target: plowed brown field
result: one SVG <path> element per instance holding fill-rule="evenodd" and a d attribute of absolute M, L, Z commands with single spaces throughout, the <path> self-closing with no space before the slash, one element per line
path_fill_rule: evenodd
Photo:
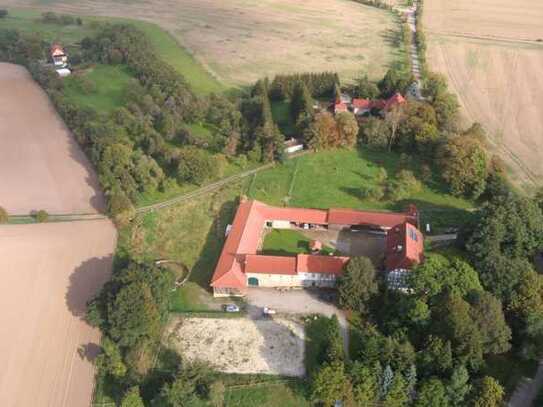
<path fill-rule="evenodd" d="M 428 58 L 430 69 L 444 73 L 449 78 L 451 87 L 459 97 L 466 122 L 475 121 L 481 122 L 489 132 L 489 148 L 502 156 L 510 167 L 516 182 L 530 188 L 543 184 L 543 75 L 543 42 L 536 41 L 543 38 L 543 3 L 537 0 L 521 0 L 513 2 L 501 0 L 458 0 L 453 2 L 442 0 L 429 1 L 425 1 L 424 22 L 429 40 Z"/>
<path fill-rule="evenodd" d="M 0 63 L 0 204 L 11 214 L 27 214 L 31 211 L 43 209 L 51 213 L 95 213 L 104 209 L 104 201 L 98 186 L 97 178 L 84 154 L 68 131 L 44 92 L 31 78 L 28 72 L 22 66 Z"/>
<path fill-rule="evenodd" d="M 87 302 L 110 276 L 117 231 L 107 218 L 93 221 L 18 225 L 0 225 L 0 394 L 0 406 L 13 407 L 88 407 L 91 401 L 94 379 L 94 367 L 91 362 L 99 350 L 100 333 L 85 323 L 83 319 Z M 26 213 L 32 209 L 46 209 L 52 212 L 95 212 L 104 206 L 101 193 L 96 187 L 96 178 L 83 154 L 55 112 L 46 96 L 23 68 L 14 65 L 0 64 L 0 204 L 12 212 Z"/>
<path fill-rule="evenodd" d="M 108 220 L 73 222 L 34 225 L 0 226 L 0 275 L 2 280 L 0 297 L 0 405 L 8 407 L 88 407 L 91 401 L 94 379 L 94 367 L 91 362 L 98 353 L 100 337 L 99 331 L 90 327 L 82 320 L 86 303 L 110 276 L 113 251 L 115 247 L 116 231 Z"/>

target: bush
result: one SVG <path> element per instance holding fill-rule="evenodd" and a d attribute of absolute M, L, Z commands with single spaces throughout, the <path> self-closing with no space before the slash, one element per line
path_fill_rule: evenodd
<path fill-rule="evenodd" d="M 412 195 L 421 191 L 422 190 L 422 186 L 421 182 L 417 179 L 411 171 L 405 170 L 401 170 L 397 175 L 395 180 L 389 182 L 387 186 L 387 193 L 390 199 L 395 200 L 399 200 L 407 198 Z"/>
<path fill-rule="evenodd" d="M 180 149 L 177 158 L 178 180 L 181 182 L 185 181 L 199 185 L 210 179 L 217 177 L 219 170 L 214 159 L 205 151 L 192 147 L 188 147 L 186 148 Z"/>
<path fill-rule="evenodd" d="M 7 223 L 8 221 L 8 214 L 6 210 L 2 207 L 0 207 L 0 223 Z"/>
<path fill-rule="evenodd" d="M 360 193 L 361 197 L 367 199 L 375 201 L 379 201 L 383 198 L 385 194 L 384 189 L 382 186 L 376 185 L 363 185 L 361 188 Z"/>
<path fill-rule="evenodd" d="M 113 219 L 118 226 L 122 226 L 127 224 L 136 216 L 136 211 L 129 198 L 123 193 L 119 192 L 120 193 L 114 193 L 110 196 L 109 203 L 109 213 L 112 215 Z"/>
<path fill-rule="evenodd" d="M 45 222 L 48 220 L 49 214 L 44 210 L 38 210 L 34 215 L 36 222 L 41 223 Z"/>
<path fill-rule="evenodd" d="M 8 16 L 8 10 L 4 9 L 0 9 L 0 18 L 4 18 Z"/>

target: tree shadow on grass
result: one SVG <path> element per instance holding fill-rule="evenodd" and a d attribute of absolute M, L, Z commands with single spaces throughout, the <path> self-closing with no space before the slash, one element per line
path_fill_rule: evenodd
<path fill-rule="evenodd" d="M 210 228 L 206 237 L 205 243 L 201 251 L 197 260 L 192 269 L 189 281 L 194 282 L 204 289 L 210 291 L 210 283 L 213 272 L 218 260 L 226 238 L 225 233 L 227 225 L 231 224 L 237 207 L 239 203 L 237 199 L 233 199 L 222 204 L 216 213 L 215 218 Z M 214 211 L 210 207 L 210 211 Z"/>
<path fill-rule="evenodd" d="M 101 288 L 109 279 L 111 275 L 110 272 L 113 260 L 111 255 L 103 257 L 95 257 L 82 262 L 73 272 L 69 278 L 69 284 L 65 296 L 66 306 L 73 315 L 81 319 L 85 318 L 87 306 L 87 302 L 96 296 Z"/>

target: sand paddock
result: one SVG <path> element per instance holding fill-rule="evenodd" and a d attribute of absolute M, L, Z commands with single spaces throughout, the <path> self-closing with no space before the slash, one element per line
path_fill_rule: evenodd
<path fill-rule="evenodd" d="M 93 213 L 104 210 L 104 199 L 99 191 L 97 179 L 86 157 L 57 114 L 47 96 L 24 68 L 16 65 L 0 63 L 0 205 L 12 214 L 28 214 L 30 211 L 44 209 L 51 213 Z"/>
<path fill-rule="evenodd" d="M 0 269 L 2 281 L 0 297 L 0 406 L 13 407 L 45 406 L 52 407 L 66 407 L 89 406 L 92 395 L 94 378 L 94 367 L 91 362 L 99 350 L 100 331 L 91 328 L 81 319 L 84 314 L 86 301 L 94 295 L 102 284 L 109 279 L 116 234 L 113 226 L 107 219 L 98 221 L 8 226 L 0 226 Z"/>
<path fill-rule="evenodd" d="M 174 347 L 185 357 L 190 360 L 199 360 L 208 362 L 218 370 L 227 373 L 261 373 L 291 376 L 303 376 L 305 372 L 304 363 L 305 335 L 303 326 L 297 323 L 280 318 L 257 320 L 242 318 L 229 318 L 225 319 L 217 318 L 176 318 L 171 323 L 169 329 L 169 345 Z"/>

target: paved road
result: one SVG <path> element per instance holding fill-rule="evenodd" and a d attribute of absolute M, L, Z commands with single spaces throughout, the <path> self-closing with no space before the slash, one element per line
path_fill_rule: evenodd
<path fill-rule="evenodd" d="M 531 407 L 539 389 L 543 386 L 543 359 L 540 363 L 534 379 L 526 379 L 519 383 L 508 404 L 508 407 Z"/>
<path fill-rule="evenodd" d="M 270 288 L 249 288 L 246 299 L 248 304 L 248 313 L 250 318 L 260 318 L 264 307 L 274 308 L 278 313 L 299 314 L 321 314 L 329 317 L 335 314 L 338 318 L 344 342 L 346 356 L 348 359 L 349 337 L 348 322 L 343 312 L 330 302 L 326 301 L 321 297 L 324 292 L 328 293 L 328 290 L 308 289 L 293 290 L 282 292 L 278 290 Z"/>

